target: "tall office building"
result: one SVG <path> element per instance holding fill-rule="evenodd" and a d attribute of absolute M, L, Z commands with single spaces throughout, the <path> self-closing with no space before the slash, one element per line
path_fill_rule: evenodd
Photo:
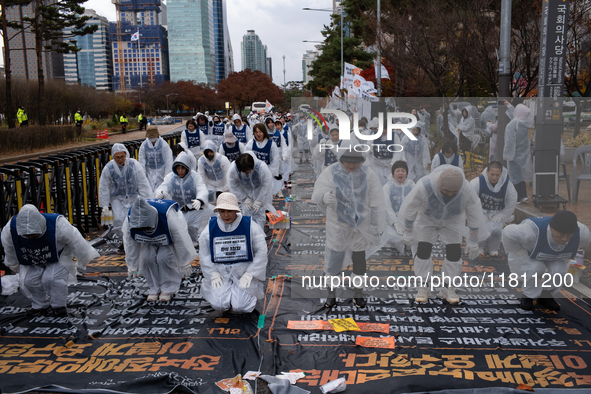
<path fill-rule="evenodd" d="M 30 28 L 16 30 L 8 27 L 8 36 L 11 37 L 10 44 L 11 74 L 14 78 L 30 79 L 34 80 L 38 79 L 37 68 L 37 58 L 35 50 L 35 36 L 33 32 Z M 42 52 L 42 66 L 45 79 L 64 79 L 64 72 L 63 55 L 55 51 L 47 52 Z M 22 19 L 28 17 L 34 17 L 34 3 L 26 5 L 11 6 L 6 9 L 7 20 L 22 23 Z M 56 0 L 43 0 L 43 4 L 51 4 Z"/>
<path fill-rule="evenodd" d="M 226 0 L 213 0 L 214 31 L 215 53 L 215 77 L 216 83 L 226 78 L 233 71 L 233 56 L 228 27 L 227 23 Z"/>
<path fill-rule="evenodd" d="M 243 40 L 241 44 L 242 70 L 250 69 L 260 71 L 264 73 L 268 73 L 267 68 L 267 47 L 263 45 L 260 39 L 254 30 L 248 30 L 246 35 L 243 36 Z"/>
<path fill-rule="evenodd" d="M 140 85 L 144 87 L 158 85 L 170 79 L 168 52 L 168 35 L 166 29 L 158 23 L 161 4 L 161 0 L 132 0 L 124 2 L 120 5 L 121 23 L 121 36 L 119 42 L 117 27 L 117 23 L 113 22 L 109 23 L 109 32 L 113 61 L 113 75 L 112 80 L 113 90 L 120 91 L 139 87 Z M 131 42 L 131 36 L 139 31 L 139 40 Z"/>
<path fill-rule="evenodd" d="M 213 85 L 216 81 L 216 70 L 214 20 L 214 9 L 212 0 L 168 0 L 167 4 L 170 59 L 170 75 L 173 82 L 184 80 Z"/>
<path fill-rule="evenodd" d="M 319 55 L 321 52 L 322 45 L 315 45 L 317 50 L 307 50 L 305 54 L 303 55 L 302 64 L 303 79 L 302 80 L 304 84 L 306 84 L 314 79 L 309 75 L 310 67 Z"/>
<path fill-rule="evenodd" d="M 92 17 L 85 23 L 88 25 L 98 25 L 98 30 L 93 34 L 80 37 L 76 35 L 77 46 L 82 49 L 76 53 L 65 54 L 64 59 L 65 79 L 68 84 L 81 84 L 95 87 L 98 90 L 112 90 L 112 76 L 113 72 L 111 47 L 108 34 L 109 26 L 108 19 L 97 14 L 94 10 L 86 9 L 83 15 Z M 66 32 L 71 31 L 71 29 L 66 29 Z"/>
<path fill-rule="evenodd" d="M 272 59 L 271 57 L 267 57 L 266 60 L 266 72 L 271 78 L 271 80 L 273 80 L 272 69 Z M 266 45 L 265 48 L 266 49 L 267 49 Z"/>

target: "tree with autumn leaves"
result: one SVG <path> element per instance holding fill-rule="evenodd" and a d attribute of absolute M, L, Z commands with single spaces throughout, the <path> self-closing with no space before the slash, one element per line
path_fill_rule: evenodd
<path fill-rule="evenodd" d="M 267 100 L 276 107 L 282 106 L 284 102 L 284 92 L 276 85 L 272 81 L 270 76 L 257 70 L 253 71 L 247 68 L 246 70 L 229 74 L 227 78 L 218 83 L 218 96 L 224 101 L 230 102 L 233 107 L 237 112 L 241 111 L 244 107 L 249 106 L 254 102 L 264 102 Z"/>

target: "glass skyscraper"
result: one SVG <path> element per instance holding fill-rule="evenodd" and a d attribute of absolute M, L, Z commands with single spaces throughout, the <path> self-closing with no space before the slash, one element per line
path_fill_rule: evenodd
<path fill-rule="evenodd" d="M 184 80 L 213 85 L 216 81 L 216 67 L 214 21 L 214 8 L 211 0 L 167 0 L 170 67 L 170 77 L 172 82 Z"/>
<path fill-rule="evenodd" d="M 227 23 L 226 4 L 226 0 L 213 0 L 214 29 L 215 51 L 215 75 L 216 83 L 226 78 L 233 71 L 233 56 Z"/>
<path fill-rule="evenodd" d="M 81 84 L 95 87 L 98 90 L 112 90 L 112 76 L 113 72 L 111 51 L 108 33 L 109 25 L 108 19 L 99 15 L 93 10 L 87 8 L 83 15 L 92 17 L 85 23 L 88 25 L 97 25 L 98 29 L 95 33 L 80 37 L 76 36 L 77 46 L 82 49 L 79 52 L 64 54 L 64 65 L 66 82 L 70 84 Z"/>
<path fill-rule="evenodd" d="M 260 71 L 264 73 L 268 73 L 267 66 L 267 46 L 263 45 L 260 39 L 254 30 L 247 30 L 247 34 L 243 36 L 243 40 L 241 44 L 242 70 L 246 70 L 247 69 Z"/>

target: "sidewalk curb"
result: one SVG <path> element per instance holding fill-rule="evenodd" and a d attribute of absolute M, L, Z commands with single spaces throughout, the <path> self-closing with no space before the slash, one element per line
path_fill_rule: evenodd
<path fill-rule="evenodd" d="M 8 164 L 42 156 L 50 155 L 67 152 L 72 150 L 76 150 L 97 147 L 105 145 L 109 145 L 108 139 L 103 141 L 96 142 L 72 148 L 58 148 L 51 150 L 44 151 L 23 155 L 13 156 L 9 156 L 0 158 L 0 164 Z"/>

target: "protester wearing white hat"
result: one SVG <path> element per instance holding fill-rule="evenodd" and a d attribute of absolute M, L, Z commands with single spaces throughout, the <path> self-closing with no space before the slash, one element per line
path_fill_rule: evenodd
<path fill-rule="evenodd" d="M 258 300 L 264 297 L 263 284 L 266 276 L 267 256 L 267 247 L 263 230 L 251 217 L 242 215 L 235 195 L 231 193 L 222 193 L 218 197 L 215 209 L 216 216 L 210 218 L 209 224 L 200 235 L 200 246 L 199 259 L 204 278 L 202 284 L 202 294 L 215 310 L 222 311 L 230 310 L 236 313 L 249 313 L 253 311 Z"/>
<path fill-rule="evenodd" d="M 399 225 L 404 228 L 404 243 L 412 247 L 414 257 L 414 273 L 425 281 L 419 290 L 415 298 L 415 302 L 427 302 L 431 294 L 429 285 L 426 280 L 433 276 L 432 248 L 439 238 L 446 248 L 446 256 L 443 263 L 442 272 L 448 279 L 460 276 L 462 269 L 462 254 L 461 247 L 462 237 L 467 238 L 467 249 L 470 260 L 477 258 L 479 253 L 478 242 L 486 240 L 489 234 L 486 224 L 486 218 L 482 210 L 480 200 L 459 168 L 451 165 L 442 165 L 429 175 L 421 179 L 404 199 L 398 214 Z M 450 303 L 459 303 L 459 298 L 454 288 L 447 280 L 446 287 L 442 287 L 440 295 Z"/>

